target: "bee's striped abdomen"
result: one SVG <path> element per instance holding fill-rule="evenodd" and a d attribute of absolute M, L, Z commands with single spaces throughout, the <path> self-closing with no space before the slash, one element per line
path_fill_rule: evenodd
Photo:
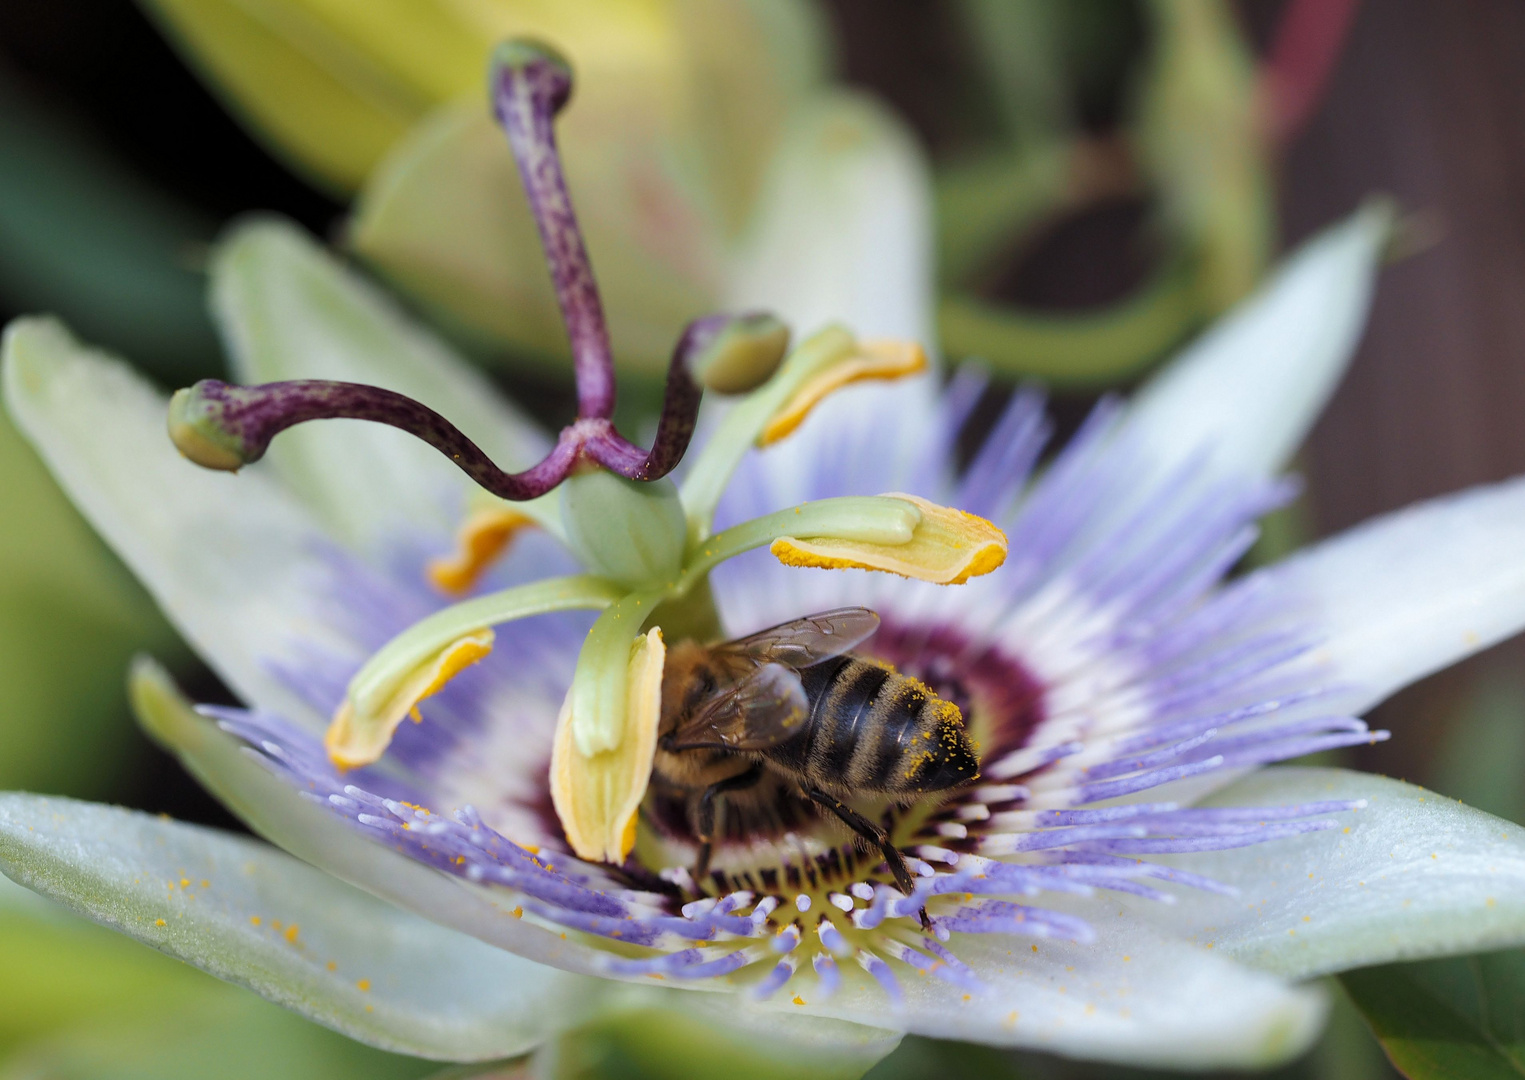
<path fill-rule="evenodd" d="M 977 776 L 977 758 L 964 732 L 959 709 L 938 697 L 920 681 L 897 673 L 887 665 L 848 654 L 800 672 L 811 706 L 810 719 L 800 737 L 768 754 L 781 765 L 804 773 L 813 783 L 838 792 L 868 791 L 905 794 L 950 788 Z"/>

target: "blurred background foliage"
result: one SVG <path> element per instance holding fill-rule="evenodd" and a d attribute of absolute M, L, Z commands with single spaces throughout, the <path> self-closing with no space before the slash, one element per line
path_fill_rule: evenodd
<path fill-rule="evenodd" d="M 940 350 L 951 361 L 977 356 L 1001 377 L 976 414 L 988 423 L 1012 382 L 1038 378 L 1053 387 L 1061 424 L 1072 424 L 1103 389 L 1126 387 L 1252 287 L 1278 252 L 1375 189 L 1393 192 L 1443 244 L 1388 271 L 1356 368 L 1302 458 L 1310 495 L 1267 530 L 1261 558 L 1413 499 L 1523 471 L 1525 228 L 1525 11 L 1508 0 L 1357 5 L 1353 0 L 818 0 L 64 0 L 11 0 L 0 8 L 0 316 L 47 309 L 173 386 L 222 370 L 204 299 L 203 252 L 227 219 L 249 209 L 277 210 L 329 239 L 384 280 L 544 415 L 571 413 L 562 340 L 511 162 L 481 103 L 486 50 L 506 33 L 538 33 L 566 49 L 579 71 L 578 103 L 560 130 L 625 372 L 637 382 L 660 370 L 678 326 L 725 299 L 771 166 L 807 118 L 861 115 L 863 89 L 889 103 L 925 144 L 935 171 Z M 6 420 L 0 422 L 0 786 L 110 799 L 229 827 L 237 826 L 136 733 L 125 708 L 122 672 L 135 650 L 170 658 L 203 700 L 223 694 L 58 491 Z M 416 1077 L 435 1067 L 366 1049 L 100 928 L 77 921 L 0 879 L 0 1077 Z M 1395 1075 L 1370 1030 L 1407 1076 L 1506 1076 L 1525 1072 L 1525 957 L 1507 953 L 1347 975 L 1326 1039 L 1307 1059 L 1273 1076 L 1362 1079 Z M 1398 695 L 1375 718 L 1399 738 L 1351 757 L 1362 766 L 1405 776 L 1517 822 L 1525 816 L 1525 648 L 1506 645 Z M 1141 1077 L 1147 1074 L 911 1038 L 870 1076 Z M 609 1031 L 584 1038 L 610 1048 L 590 1075 L 655 1075 Z"/>

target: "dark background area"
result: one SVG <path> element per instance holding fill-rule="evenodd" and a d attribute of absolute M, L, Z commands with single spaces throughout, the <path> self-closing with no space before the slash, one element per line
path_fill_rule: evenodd
<path fill-rule="evenodd" d="M 1312 437 L 1301 463 L 1311 483 L 1307 504 L 1316 535 L 1327 534 L 1412 501 L 1525 471 L 1525 166 L 1525 6 L 1514 0 L 1383 0 L 1363 4 L 1317 116 L 1286 153 L 1278 171 L 1282 245 L 1288 246 L 1348 212 L 1369 192 L 1387 192 L 1438 229 L 1439 243 L 1385 271 L 1365 339 L 1350 375 Z M 153 185 L 197 207 L 213 224 L 250 208 L 276 209 L 323 235 L 331 232 L 343 207 L 286 172 L 239 128 L 128 0 L 11 0 L 0 6 L 0 80 L 75 123 Z M 843 73 L 896 105 L 938 153 L 955 151 L 980 113 L 960 72 L 959 41 L 947 7 L 903 0 L 835 0 L 827 5 L 839 37 Z M 1054 229 L 1007 274 L 1009 298 L 1062 307 L 1106 301 L 1126 290 L 1140 274 L 1140 208 L 1120 203 Z M 1378 710 L 1373 721 L 1395 731 L 1393 742 L 1358 752 L 1361 767 L 1427 780 L 1448 720 L 1485 681 L 1525 684 L 1525 644 L 1500 647 L 1403 692 Z M 146 743 L 138 751 L 154 763 L 119 800 L 227 826 L 233 821 Z M 1282 6 L 1280 0 L 1245 0 L 1238 8 L 1252 40 L 1263 46 Z M 1116 120 L 1121 85 L 1091 87 L 1081 113 L 1088 125 L 1104 126 Z M 1142 29 L 1128 48 L 1143 48 Z M 214 688 L 192 685 L 204 699 Z"/>

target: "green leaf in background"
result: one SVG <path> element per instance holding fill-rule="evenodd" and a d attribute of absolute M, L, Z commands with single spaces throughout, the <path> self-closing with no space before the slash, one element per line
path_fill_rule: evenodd
<path fill-rule="evenodd" d="M 0 981 L 0 1080 L 306 1080 L 405 1080 L 426 1075 L 437 1065 L 366 1048 L 109 930 L 73 916 L 24 888 L 0 877 L 0 953 L 5 959 L 5 978 Z"/>
<path fill-rule="evenodd" d="M 1267 171 L 1252 58 L 1227 5 L 1216 0 L 1190 4 L 1156 0 L 1150 5 L 1156 41 L 1141 92 L 1136 130 L 1142 162 L 1159 193 L 1166 224 L 1202 261 L 1199 282 L 1208 317 L 1227 309 L 1252 289 L 1270 259 L 1274 242 L 1270 179 Z"/>
<path fill-rule="evenodd" d="M 1062 44 L 1064 7 L 1075 0 L 1031 0 L 1015 4 L 1000 0 L 961 0 L 960 9 L 975 62 L 980 65 L 1009 142 L 1024 149 L 1055 141 L 1076 125 L 1076 103 L 1067 75 Z"/>
<path fill-rule="evenodd" d="M 1107 57 L 1130 38 L 1135 12 L 1122 6 L 1010 4 L 965 0 L 963 11 L 972 50 L 980 59 L 1004 123 L 1004 141 L 942 168 L 938 176 L 939 260 L 943 292 L 939 318 L 943 348 L 953 357 L 977 356 L 1005 375 L 1038 377 L 1061 386 L 1085 390 L 1134 378 L 1202 325 L 1248 293 L 1262 276 L 1273 249 L 1272 193 L 1258 113 L 1257 83 L 1249 50 L 1226 4 L 1213 0 L 1188 5 L 1159 0 L 1146 6 L 1153 29 L 1146 63 L 1134 89 L 1127 131 L 1107 137 L 1083 131 L 1073 117 L 1084 83 L 1094 82 L 1095 57 Z M 1154 271 L 1130 294 L 1107 306 L 1081 312 L 1028 311 L 988 295 L 997 274 L 1043 226 L 1109 199 L 1153 195 L 1163 252 Z"/>
<path fill-rule="evenodd" d="M 1493 664 L 1467 688 L 1459 709 L 1445 717 L 1441 741 L 1429 774 L 1432 788 L 1475 807 L 1517 823 L 1525 821 L 1525 676 L 1514 664 Z"/>
<path fill-rule="evenodd" d="M 1068 389 L 1095 389 L 1137 376 L 1174 346 L 1200 321 L 1201 308 L 1195 278 L 1184 265 L 1166 265 L 1138 293 L 1107 309 L 1081 314 L 1032 311 L 990 302 L 953 289 L 944 293 L 938 311 L 939 332 L 945 348 L 954 356 L 977 356 L 1005 375 L 1041 378 L 1051 386 Z"/>
<path fill-rule="evenodd" d="M 7 526 L 0 530 L 0 786 L 92 796 L 112 793 L 135 736 L 123 688 L 126 669 L 133 652 L 150 648 L 172 657 L 184 657 L 183 648 L 148 596 L 73 508 L 9 418 L 0 415 L 0 504 L 6 508 Z"/>
<path fill-rule="evenodd" d="M 8 418 L 0 417 L 0 503 L 6 507 L 7 526 L 0 530 L 0 785 L 89 796 L 110 793 L 134 735 L 122 686 L 126 665 L 135 650 L 148 648 L 183 657 L 176 638 L 147 596 L 73 508 Z M 131 347 L 152 360 L 159 373 L 199 374 L 217 349 L 202 299 L 202 277 L 186 263 L 190 247 L 210 234 L 210 225 L 146 188 L 82 134 L 0 80 L 0 273 L 0 299 L 13 308 L 41 307 L 66 313 L 101 336 Z"/>
<path fill-rule="evenodd" d="M 1525 1076 L 1525 949 L 1365 969 L 1345 973 L 1339 978 L 1350 996 L 1367 1019 L 1393 1064 L 1410 1080 L 1503 1080 Z"/>
<path fill-rule="evenodd" d="M 7 80 L 0 79 L 0 256 L 0 304 L 14 311 L 47 311 L 64 317 L 88 335 L 141 358 L 148 369 L 162 377 L 187 381 L 216 371 L 217 345 L 203 302 L 204 278 L 194 264 L 214 233 L 214 223 L 151 188 L 68 120 L 37 105 Z"/>
<path fill-rule="evenodd" d="M 900 1039 L 891 1034 L 860 1047 L 822 1045 L 803 1049 L 786 1039 L 774 1038 L 773 1023 L 759 1016 L 744 1029 L 716 1023 L 713 1017 L 669 1000 L 667 1007 L 623 1009 L 566 1035 L 533 1055 L 533 1075 L 539 1080 L 714 1080 L 857 1080 Z M 744 1006 L 727 1003 L 721 1011 L 745 1023 Z M 480 1080 L 499 1080 L 502 1072 L 490 1072 Z"/>
<path fill-rule="evenodd" d="M 578 73 L 579 93 L 611 94 L 638 103 L 655 125 L 696 124 L 714 133 L 719 171 L 748 168 L 746 142 L 765 142 L 766 125 L 780 120 L 741 101 L 761 88 L 750 75 L 758 69 L 778 85 L 817 78 L 823 56 L 814 22 L 804 4 L 772 0 L 486 0 L 468 5 L 444 0 L 144 0 L 144 5 L 205 79 L 275 154 L 313 181 L 336 193 L 350 193 L 413 126 L 441 104 L 467 100 L 486 113 L 484 82 L 488 52 L 500 39 L 528 35 L 546 40 L 568 55 Z M 640 134 L 615 127 L 605 134 L 619 141 Z"/>
<path fill-rule="evenodd" d="M 913 1036 L 904 1040 L 899 1048 L 867 1073 L 863 1080 L 932 1080 L 939 1077 L 978 1078 L 982 1080 L 1018 1080 L 1031 1074 L 1019 1068 L 1019 1055 L 1009 1051 L 981 1045 L 937 1040 Z"/>

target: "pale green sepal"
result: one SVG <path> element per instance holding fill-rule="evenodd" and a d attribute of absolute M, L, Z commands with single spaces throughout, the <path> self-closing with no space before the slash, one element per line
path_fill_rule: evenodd
<path fill-rule="evenodd" d="M 6 875 L 80 913 L 373 1046 L 444 1060 L 487 1059 L 522 1052 L 588 1012 L 598 992 L 592 981 L 555 973 L 399 910 L 260 843 L 123 809 L 59 798 L 12 793 L 0 795 L 0 867 Z"/>
<path fill-rule="evenodd" d="M 1384 777 L 1337 769 L 1274 767 L 1258 771 L 1208 799 L 1207 805 L 1273 806 L 1323 800 L 1368 800 L 1365 808 L 1335 816 L 1336 828 L 1237 850 L 1176 857 L 1170 861 L 1240 890 L 1233 899 L 1181 889 L 1177 905 L 1151 908 L 1165 926 L 1246 963 L 1294 980 L 1392 961 L 1494 950 L 1525 945 L 1525 829 L 1424 789 Z"/>
<path fill-rule="evenodd" d="M 1145 386 L 1130 407 L 1128 426 L 1159 475 L 1203 452 L 1217 474 L 1230 477 L 1268 477 L 1284 466 L 1331 395 L 1356 347 L 1370 306 L 1376 275 L 1391 228 L 1392 210 L 1385 202 L 1373 202 L 1303 245 L 1253 294 L 1178 356 Z"/>
<path fill-rule="evenodd" d="M 151 736 L 171 750 L 194 777 L 254 831 L 298 858 L 365 891 L 429 919 L 535 961 L 575 972 L 591 972 L 600 958 L 585 946 L 511 913 L 519 898 L 513 891 L 476 886 L 437 871 L 392 849 L 379 834 L 374 839 L 321 806 L 302 797 L 295 787 L 273 774 L 234 738 L 191 707 L 160 668 L 144 658 L 135 665 L 130 690 L 138 720 Z M 536 964 L 525 965 L 524 979 L 547 979 L 552 987 L 571 977 Z"/>
<path fill-rule="evenodd" d="M 12 718 L 0 726 L 0 787 L 88 794 L 114 790 L 132 757 L 120 673 L 134 650 L 146 646 L 179 655 L 183 647 L 148 595 L 79 514 L 10 419 L 0 415 L 0 501 L 13 525 L 0 530 L 0 566 L 5 567 L 0 590 L 0 716 Z"/>
<path fill-rule="evenodd" d="M 668 1080 L 710 1080 L 722 1076 L 730 1080 L 856 1080 L 900 1043 L 900 1033 L 796 1014 L 783 1026 L 775 1015 L 742 1005 L 730 994 L 654 994 L 630 987 L 604 1015 L 588 1026 L 567 1033 L 535 1052 L 532 1075 L 538 1080 L 577 1080 L 633 1073 Z M 488 1074 L 480 1080 L 496 1080 L 505 1074 Z"/>
<path fill-rule="evenodd" d="M 275 217 L 254 217 L 234 226 L 216 248 L 211 265 L 211 305 L 239 383 L 261 383 L 306 377 L 375 385 L 413 398 L 446 417 L 506 471 L 519 470 L 539 459 L 550 444 L 542 433 L 460 357 L 402 312 L 393 300 L 331 255 L 295 225 Z M 457 525 L 454 492 L 462 499 L 476 488 L 447 458 L 420 440 L 385 425 L 331 422 L 302 425 L 284 433 L 272 443 L 267 456 L 284 479 L 341 538 L 368 549 L 403 531 L 427 528 L 444 535 Z M 557 533 L 560 522 L 541 504 L 514 507 Z"/>
<path fill-rule="evenodd" d="M 1184 238 L 1201 267 L 1196 282 L 1208 315 L 1217 314 L 1250 292 L 1263 272 L 1274 240 L 1273 191 L 1268 166 L 1264 115 L 1263 82 L 1230 5 L 1221 3 L 1180 4 L 1167 0 L 1140 5 L 1151 17 L 1151 45 L 1147 67 L 1140 79 L 1133 144 L 1172 232 Z"/>
<path fill-rule="evenodd" d="M 412 625 L 377 651 L 349 682 L 349 698 L 360 713 L 375 712 L 396 689 L 399 683 L 453 641 L 483 628 L 551 612 L 583 609 L 602 610 L 621 596 L 624 591 L 607 580 L 590 574 L 546 579 L 480 596 L 442 609 Z"/>
<path fill-rule="evenodd" d="M 677 488 L 669 478 L 646 482 L 631 481 L 599 467 L 577 471 L 561 484 L 561 516 L 568 546 L 589 571 L 628 586 L 649 586 L 673 581 L 680 569 L 686 540 L 687 524 Z"/>

